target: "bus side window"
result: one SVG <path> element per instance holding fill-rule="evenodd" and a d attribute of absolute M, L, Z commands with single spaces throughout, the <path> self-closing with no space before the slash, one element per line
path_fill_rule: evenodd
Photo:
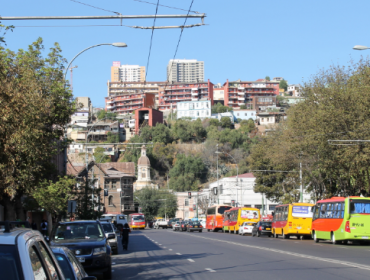
<path fill-rule="evenodd" d="M 312 207 L 313 216 L 313 220 L 317 219 L 319 216 L 319 208 L 320 206 L 318 205 L 316 205 Z"/>
<path fill-rule="evenodd" d="M 326 216 L 325 217 L 326 211 L 326 205 L 324 202 L 322 205 L 321 203 L 320 212 L 320 218 L 325 218 Z"/>
<path fill-rule="evenodd" d="M 290 206 L 285 206 L 284 209 L 284 221 L 286 221 L 288 217 L 288 207 Z"/>
<path fill-rule="evenodd" d="M 345 211 L 344 207 L 345 205 L 343 201 L 341 204 L 341 214 L 340 218 L 344 218 L 344 209 Z"/>
<path fill-rule="evenodd" d="M 327 206 L 326 214 L 326 218 L 332 218 L 332 203 L 328 203 Z"/>

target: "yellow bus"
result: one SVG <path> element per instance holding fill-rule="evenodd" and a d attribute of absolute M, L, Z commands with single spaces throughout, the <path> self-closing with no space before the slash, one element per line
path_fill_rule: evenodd
<path fill-rule="evenodd" d="M 238 207 L 237 207 L 229 209 L 230 221 L 228 227 L 229 233 L 238 233 L 239 229 L 240 226 L 245 222 L 254 222 L 256 223 L 260 221 L 260 210 L 256 208 Z"/>
<path fill-rule="evenodd" d="M 280 234 L 285 240 L 291 236 L 295 236 L 298 238 L 302 239 L 306 237 L 311 237 L 312 223 L 312 218 L 313 214 L 311 210 L 314 204 L 308 203 L 294 203 L 290 204 L 285 204 L 276 206 L 273 218 L 272 227 L 272 233 L 276 239 Z"/>

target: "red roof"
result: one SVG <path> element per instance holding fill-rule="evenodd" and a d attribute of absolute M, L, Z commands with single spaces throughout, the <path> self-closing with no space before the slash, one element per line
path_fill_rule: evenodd
<path fill-rule="evenodd" d="M 246 173 L 242 174 L 240 174 L 239 173 L 238 178 L 254 178 L 256 177 L 252 174 L 254 173 Z M 236 176 L 232 176 L 229 178 L 236 178 Z"/>
<path fill-rule="evenodd" d="M 343 201 L 347 198 L 345 197 L 333 197 L 329 199 L 319 200 L 318 203 L 334 202 L 337 201 Z M 350 198 L 361 198 L 358 196 L 350 196 Z"/>

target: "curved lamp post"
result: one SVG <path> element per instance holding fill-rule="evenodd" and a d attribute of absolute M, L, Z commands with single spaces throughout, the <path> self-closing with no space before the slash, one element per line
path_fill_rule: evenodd
<path fill-rule="evenodd" d="M 356 45 L 352 48 L 355 50 L 364 50 L 369 49 L 369 47 L 360 45 Z"/>
<path fill-rule="evenodd" d="M 64 78 L 66 81 L 66 76 L 69 68 L 70 66 L 77 57 L 84 52 L 92 48 L 104 45 L 110 45 L 116 47 L 127 47 L 127 45 L 126 43 L 118 42 L 116 43 L 104 43 L 91 46 L 85 49 L 80 52 L 71 60 L 66 68 L 65 75 L 64 74 Z"/>

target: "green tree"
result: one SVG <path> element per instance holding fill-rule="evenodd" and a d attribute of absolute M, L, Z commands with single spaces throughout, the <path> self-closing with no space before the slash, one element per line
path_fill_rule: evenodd
<path fill-rule="evenodd" d="M 172 143 L 173 139 L 171 135 L 171 132 L 169 128 L 163 124 L 158 123 L 156 126 L 152 127 L 151 132 L 151 141 L 154 143 L 163 143 L 165 144 Z"/>
<path fill-rule="evenodd" d="M 268 75 L 267 77 L 266 75 L 265 80 L 270 81 L 270 77 Z"/>
<path fill-rule="evenodd" d="M 170 181 L 169 183 L 170 187 L 176 191 L 181 191 L 196 190 L 204 179 L 206 178 L 207 171 L 201 158 L 194 156 L 187 156 L 183 154 L 179 154 L 176 158 L 175 164 L 169 173 Z"/>
<path fill-rule="evenodd" d="M 284 91 L 287 91 L 288 84 L 286 80 L 284 80 L 284 79 L 279 82 L 279 87 L 280 89 L 284 89 Z"/>
<path fill-rule="evenodd" d="M 247 106 L 246 105 L 242 105 L 241 104 L 240 109 L 247 109 Z"/>
<path fill-rule="evenodd" d="M 178 139 L 182 141 L 183 142 L 189 142 L 193 137 L 191 129 L 191 122 L 190 120 L 186 120 L 180 119 L 176 121 L 172 127 L 173 134 L 173 138 L 177 140 Z"/>
<path fill-rule="evenodd" d="M 225 128 L 231 128 L 229 127 L 233 124 L 232 123 L 230 119 L 230 117 L 222 117 L 220 121 L 222 127 Z"/>
<path fill-rule="evenodd" d="M 24 218 L 22 214 L 22 207 L 16 207 L 17 201 L 24 194 L 32 195 L 32 192 L 46 180 L 57 180 L 57 172 L 51 158 L 63 150 L 67 142 L 58 140 L 63 138 L 65 132 L 62 128 L 70 119 L 71 114 L 75 112 L 75 104 L 71 102 L 72 96 L 65 84 L 63 72 L 65 60 L 61 56 L 61 50 L 57 42 L 46 57 L 42 57 L 43 49 L 43 42 L 40 37 L 36 42 L 29 46 L 28 50 L 20 50 L 16 53 L 0 47 L 0 114 L 1 118 L 0 127 L 0 180 L 1 184 L 0 195 L 6 208 L 7 219 L 14 220 L 17 211 L 18 218 Z"/>
<path fill-rule="evenodd" d="M 106 143 L 119 143 L 119 135 L 116 133 L 108 132 L 107 135 L 107 139 Z"/>
<path fill-rule="evenodd" d="M 95 162 L 98 163 L 102 163 L 111 162 L 111 158 L 108 156 L 104 154 L 105 150 L 105 149 L 101 147 L 96 147 L 94 151 Z"/>
<path fill-rule="evenodd" d="M 215 126 L 216 127 L 221 126 L 221 124 L 218 119 L 214 118 L 213 117 L 210 121 L 210 126 Z"/>
<path fill-rule="evenodd" d="M 211 110 L 212 114 L 218 113 L 222 113 L 232 111 L 232 108 L 230 107 L 225 106 L 220 103 L 215 104 L 217 105 L 212 106 Z"/>
<path fill-rule="evenodd" d="M 206 138 L 207 134 L 206 130 L 203 127 L 202 122 L 199 118 L 191 123 L 191 133 L 193 137 L 193 139 L 197 142 L 204 142 L 202 141 Z"/>
<path fill-rule="evenodd" d="M 246 133 L 250 133 L 251 131 L 255 129 L 255 124 L 253 120 L 254 119 L 247 119 L 249 120 L 244 120 L 240 122 L 240 130 Z"/>

